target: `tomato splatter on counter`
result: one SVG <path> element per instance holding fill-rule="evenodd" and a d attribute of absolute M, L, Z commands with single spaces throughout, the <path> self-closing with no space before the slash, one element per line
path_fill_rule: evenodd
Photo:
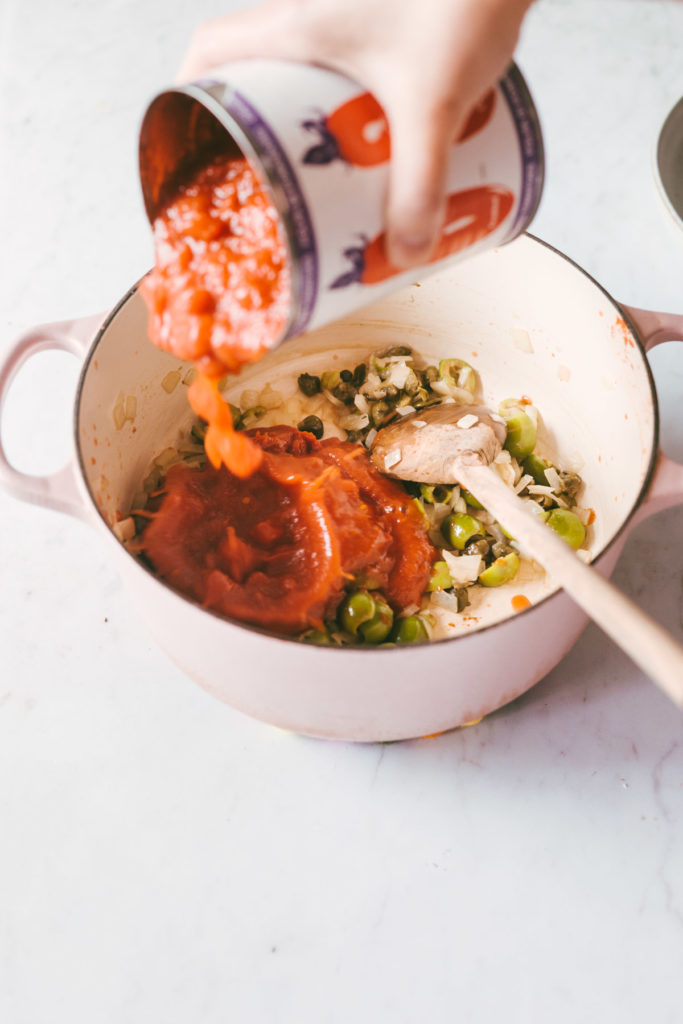
<path fill-rule="evenodd" d="M 163 494 L 150 506 L 154 514 L 140 537 L 141 548 L 159 576 L 212 611 L 293 636 L 312 626 L 321 628 L 325 619 L 333 615 L 350 581 L 363 577 L 379 589 L 397 612 L 421 601 L 438 554 L 429 539 L 421 518 L 400 485 L 382 476 L 373 466 L 366 452 L 356 444 L 330 439 L 320 441 L 287 425 L 245 432 L 262 455 L 259 467 L 244 480 L 224 468 L 172 466 L 167 475 Z"/>
<path fill-rule="evenodd" d="M 217 390 L 216 381 L 227 373 L 237 373 L 243 365 L 257 360 L 277 342 L 287 324 L 290 309 L 291 279 L 284 234 L 275 208 L 247 160 L 223 155 L 197 171 L 154 221 L 155 266 L 139 288 L 149 308 L 149 340 L 181 359 L 193 361 L 200 374 L 188 393 L 192 408 L 210 422 L 209 456 L 214 466 L 223 462 L 240 475 L 248 475 L 260 462 L 260 452 L 233 431 L 229 410 Z"/>

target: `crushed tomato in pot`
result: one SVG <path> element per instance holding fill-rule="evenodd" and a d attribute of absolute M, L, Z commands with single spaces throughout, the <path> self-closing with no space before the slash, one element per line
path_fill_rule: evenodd
<path fill-rule="evenodd" d="M 200 374 L 188 394 L 194 412 L 210 421 L 211 437 L 206 451 L 214 467 L 223 463 L 239 476 L 246 477 L 257 467 L 261 454 L 245 438 L 237 439 L 228 409 L 215 387 L 219 378 L 259 359 L 277 341 L 286 326 L 290 310 L 291 280 L 284 235 L 275 207 L 248 162 L 242 157 L 220 156 L 198 170 L 154 221 L 155 266 L 139 287 L 149 309 L 149 340 L 181 359 L 193 361 Z"/>
<path fill-rule="evenodd" d="M 364 577 L 372 587 L 380 589 L 389 605 L 398 612 L 420 602 L 439 554 L 429 539 L 422 518 L 402 486 L 380 475 L 361 446 L 332 438 L 319 442 L 310 434 L 283 425 L 246 432 L 262 454 L 259 467 L 243 480 L 223 467 L 196 469 L 174 464 L 167 473 L 162 496 L 150 505 L 151 517 L 140 538 L 140 548 L 161 577 L 208 608 L 237 619 L 288 634 L 298 634 L 309 627 L 324 629 L 324 620 L 333 616 L 350 580 Z"/>

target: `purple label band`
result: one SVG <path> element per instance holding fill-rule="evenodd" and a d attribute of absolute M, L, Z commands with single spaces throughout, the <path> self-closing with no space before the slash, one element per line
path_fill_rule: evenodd
<path fill-rule="evenodd" d="M 520 200 L 516 216 L 511 229 L 505 240 L 511 241 L 527 228 L 536 212 L 540 201 L 544 178 L 544 156 L 542 136 L 538 119 L 529 91 L 519 69 L 513 64 L 499 84 L 511 111 L 517 132 L 522 166 L 522 179 Z"/>
<path fill-rule="evenodd" d="M 283 193 L 286 208 L 279 211 L 287 228 L 292 247 L 292 257 L 295 264 L 293 278 L 296 283 L 296 303 L 293 320 L 287 334 L 288 338 L 302 333 L 310 320 L 315 306 L 318 290 L 318 260 L 315 236 L 309 210 L 294 170 L 276 135 L 257 110 L 238 91 L 232 91 L 223 105 L 240 126 L 254 148 L 268 177 Z"/>

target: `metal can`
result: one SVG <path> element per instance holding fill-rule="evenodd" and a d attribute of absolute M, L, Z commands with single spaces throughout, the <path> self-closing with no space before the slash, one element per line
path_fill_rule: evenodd
<path fill-rule="evenodd" d="M 273 60 L 238 61 L 213 71 L 211 78 L 166 90 L 152 100 L 143 119 L 140 136 L 140 176 L 146 211 L 151 223 L 192 168 L 222 152 L 247 157 L 269 190 L 284 227 L 289 249 L 292 278 L 291 313 L 283 339 L 331 322 L 447 262 L 453 262 L 512 240 L 527 228 L 540 202 L 544 173 L 543 143 L 538 117 L 526 83 L 515 64 L 474 109 L 452 147 L 449 160 L 446 216 L 440 240 L 427 267 L 400 271 L 388 262 L 385 250 L 385 211 L 390 151 L 389 129 L 382 110 L 372 95 L 346 76 L 320 67 Z"/>

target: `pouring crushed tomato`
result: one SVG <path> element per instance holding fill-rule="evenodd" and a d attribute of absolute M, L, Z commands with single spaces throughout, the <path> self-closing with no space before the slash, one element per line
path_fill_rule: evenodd
<path fill-rule="evenodd" d="M 163 491 L 141 536 L 141 549 L 163 579 L 218 613 L 293 636 L 311 627 L 320 628 L 335 612 L 349 582 L 360 579 L 380 591 L 397 613 L 418 602 L 426 589 L 437 553 L 429 539 L 421 517 L 403 487 L 379 474 L 360 445 L 335 439 L 317 441 L 312 435 L 284 425 L 245 432 L 262 455 L 258 469 L 243 479 L 222 466 L 197 469 L 175 464 L 168 472 Z"/>
<path fill-rule="evenodd" d="M 245 365 L 262 357 L 279 340 L 289 317 L 291 280 L 283 231 L 275 207 L 246 159 L 221 155 L 198 170 L 154 221 L 155 266 L 140 287 L 149 309 L 149 340 L 181 359 L 193 361 L 200 374 L 188 394 L 193 410 L 211 424 L 207 453 L 213 465 L 225 464 L 237 475 L 247 477 L 260 462 L 260 452 L 247 439 L 236 434 L 228 408 L 217 390 L 217 381 L 227 373 L 236 373 Z"/>

